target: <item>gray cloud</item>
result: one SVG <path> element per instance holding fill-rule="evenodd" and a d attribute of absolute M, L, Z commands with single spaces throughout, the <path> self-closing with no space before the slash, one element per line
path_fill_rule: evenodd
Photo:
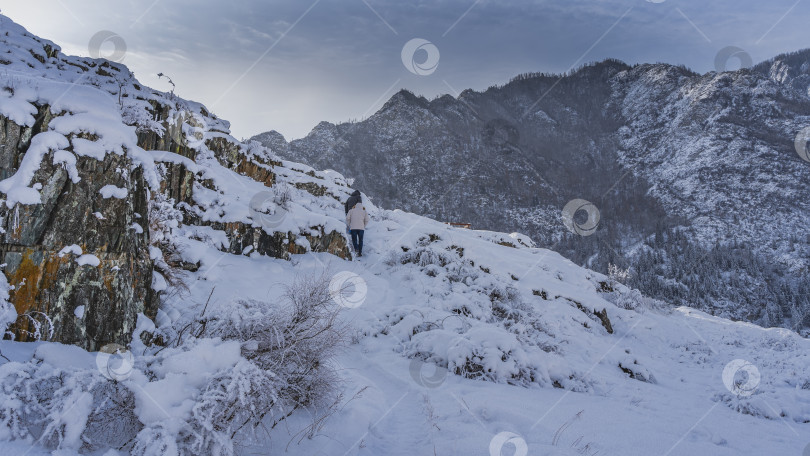
<path fill-rule="evenodd" d="M 759 1 L 749 0 L 667 0 L 659 4 L 641 0 L 495 1 L 453 0 L 405 2 L 393 0 L 321 0 L 305 14 L 315 0 L 283 1 L 240 0 L 229 2 L 181 0 L 133 1 L 129 2 L 48 0 L 35 7 L 22 3 L 3 7 L 3 13 L 38 34 L 62 44 L 67 52 L 87 55 L 87 41 L 99 29 L 113 30 L 126 40 L 129 52 L 125 60 L 142 82 L 167 91 L 169 86 L 155 77 L 159 71 L 172 76 L 179 95 L 200 101 L 231 122 L 234 134 L 241 137 L 275 128 L 290 138 L 304 136 L 319 120 L 341 121 L 370 115 L 400 87 L 431 97 L 468 88 L 480 89 L 505 82 L 517 73 L 533 71 L 563 72 L 585 63 L 611 57 L 632 63 L 661 62 L 684 64 L 700 72 L 712 70 L 716 52 L 731 44 L 747 50 L 756 62 L 809 44 L 803 23 L 810 7 L 792 0 Z M 442 53 L 436 72 L 428 76 L 416 76 L 405 69 L 400 60 L 401 47 L 414 36 L 432 41 Z"/>

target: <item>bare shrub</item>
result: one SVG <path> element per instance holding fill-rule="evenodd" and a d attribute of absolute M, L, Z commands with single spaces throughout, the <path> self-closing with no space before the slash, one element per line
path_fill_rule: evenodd
<path fill-rule="evenodd" d="M 285 183 L 281 183 L 273 187 L 273 202 L 278 206 L 286 210 L 289 210 L 289 204 L 293 199 L 292 192 L 289 186 Z"/>
<path fill-rule="evenodd" d="M 185 421 L 174 418 L 145 425 L 135 413 L 135 392 L 131 383 L 111 381 L 94 369 L 61 369 L 36 359 L 26 363 L 6 363 L 0 366 L 0 436 L 16 440 L 37 441 L 48 448 L 95 452 L 108 448 L 127 450 L 136 456 L 197 455 L 233 456 L 235 440 L 253 432 L 264 423 L 273 427 L 297 410 L 308 409 L 313 423 L 304 430 L 304 434 L 316 432 L 341 405 L 340 382 L 332 359 L 346 343 L 348 330 L 338 319 L 339 307 L 330 297 L 325 276 L 315 278 L 301 278 L 286 287 L 282 302 L 275 305 L 255 300 L 237 301 L 205 318 L 197 319 L 186 340 L 176 348 L 165 348 L 138 361 L 148 381 L 161 381 L 165 375 L 164 363 L 191 353 L 205 340 L 231 344 L 238 340 L 242 355 L 229 367 L 211 371 L 193 396 L 190 415 Z"/>
<path fill-rule="evenodd" d="M 251 300 L 241 300 L 234 303 L 227 317 L 214 319 L 206 323 L 205 334 L 243 341 L 242 355 L 262 369 L 273 371 L 278 376 L 285 379 L 285 385 L 278 391 L 282 400 L 291 402 L 294 407 L 305 406 L 327 398 L 339 379 L 328 361 L 345 346 L 348 332 L 346 326 L 337 321 L 340 308 L 332 299 L 328 290 L 328 281 L 325 276 L 299 278 L 285 287 L 284 300 L 287 305 L 273 308 L 267 303 Z"/>
<path fill-rule="evenodd" d="M 184 442 L 179 442 L 184 453 L 193 454 L 232 455 L 234 451 L 233 439 L 238 431 L 249 425 L 257 426 L 265 416 L 273 416 L 275 412 L 282 413 L 282 408 L 278 392 L 278 377 L 271 372 L 260 368 L 250 361 L 242 360 L 233 369 L 220 371 L 211 379 L 202 392 L 192 410 L 192 419 L 190 424 L 193 431 Z"/>
<path fill-rule="evenodd" d="M 330 297 L 326 276 L 299 278 L 287 286 L 284 295 L 284 305 L 278 306 L 255 300 L 240 300 L 230 304 L 228 313 L 203 321 L 203 335 L 241 341 L 244 360 L 231 370 L 217 374 L 206 387 L 193 410 L 193 427 L 199 436 L 192 439 L 191 453 L 232 454 L 232 438 L 242 429 L 255 429 L 267 417 L 274 417 L 276 423 L 302 407 L 327 405 L 327 414 L 338 396 L 339 377 L 331 360 L 345 346 L 348 335 L 347 326 L 338 322 L 339 307 Z"/>

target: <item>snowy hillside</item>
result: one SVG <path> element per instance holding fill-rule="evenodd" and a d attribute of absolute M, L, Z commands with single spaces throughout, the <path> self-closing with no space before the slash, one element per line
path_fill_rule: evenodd
<path fill-rule="evenodd" d="M 407 210 L 440 220 L 471 223 L 476 228 L 521 232 L 578 263 L 607 274 L 611 264 L 630 270 L 631 284 L 651 296 L 674 304 L 695 306 L 713 315 L 810 332 L 810 288 L 806 279 L 810 255 L 810 206 L 805 196 L 810 174 L 810 162 L 802 159 L 802 133 L 810 124 L 810 50 L 778 56 L 751 69 L 700 75 L 685 68 L 661 63 L 630 66 L 614 59 L 587 65 L 565 75 L 525 74 L 481 92 L 470 90 L 429 100 L 402 89 L 390 98 L 380 110 L 361 122 L 319 123 L 306 137 L 288 142 L 273 130 L 253 137 L 284 157 L 343 172 L 361 190 L 373 195 L 381 207 Z M 600 212 L 600 225 L 592 237 L 571 236 L 555 219 L 561 208 L 575 197 L 592 202 Z"/>
<path fill-rule="evenodd" d="M 658 454 L 679 455 L 800 454 L 810 441 L 810 342 L 787 329 L 766 329 L 655 301 L 601 274 L 585 269 L 521 235 L 460 229 L 404 211 L 379 209 L 364 195 L 370 218 L 363 258 L 353 258 L 344 238 L 343 203 L 352 190 L 342 175 L 283 160 L 258 143 L 243 143 L 230 136 L 228 124 L 198 104 L 143 87 L 123 65 L 60 55 L 57 46 L 29 34 L 0 15 L 0 118 L 3 122 L 2 210 L 4 274 L 0 275 L 0 320 L 19 341 L 0 341 L 0 435 L 1 454 L 50 455 L 296 454 L 305 455 L 569 455 Z"/>

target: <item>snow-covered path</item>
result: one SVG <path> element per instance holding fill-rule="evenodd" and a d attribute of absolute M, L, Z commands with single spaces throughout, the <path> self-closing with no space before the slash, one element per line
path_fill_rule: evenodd
<path fill-rule="evenodd" d="M 350 271 L 363 279 L 368 291 L 358 306 L 344 310 L 344 318 L 352 327 L 350 344 L 337 361 L 345 392 L 340 407 L 308 436 L 312 415 L 299 411 L 256 441 L 240 443 L 240 454 L 363 455 L 674 455 L 801 455 L 810 440 L 810 407 L 809 385 L 810 343 L 787 331 L 731 322 L 686 309 L 671 311 L 648 309 L 626 310 L 613 307 L 596 292 L 586 290 L 595 273 L 576 267 L 552 252 L 504 247 L 485 239 L 490 234 L 444 229 L 439 223 L 409 229 L 407 224 L 379 221 L 369 229 L 366 256 L 349 263 L 327 254 L 303 254 L 290 261 L 226 254 L 192 240 L 202 265 L 190 284 L 190 295 L 176 301 L 177 312 L 170 312 L 172 318 L 199 311 L 210 295 L 212 308 L 239 297 L 274 301 L 295 277 Z M 441 321 L 445 329 L 454 329 L 457 340 L 481 344 L 470 335 L 473 329 L 491 324 L 445 311 L 447 304 L 474 298 L 455 289 L 441 295 L 441 279 L 425 274 L 417 265 L 391 265 L 387 257 L 401 245 L 414 245 L 430 231 L 444 238 L 433 243 L 464 246 L 465 255 L 498 274 L 515 275 L 534 266 L 535 271 L 515 282 L 524 300 L 534 307 L 543 306 L 545 321 L 556 338 L 556 350 L 582 383 L 584 391 L 532 385 L 528 387 L 463 378 L 431 363 L 403 356 L 413 349 L 413 328 L 423 321 Z M 734 359 L 747 359 L 758 369 L 761 379 L 750 398 L 735 398 L 723 383 L 723 368 Z M 580 311 L 566 303 L 533 296 L 533 288 L 608 308 L 615 333 L 609 334 L 596 324 L 584 331 Z M 631 379 L 616 366 L 631 354 L 655 380 L 655 384 Z M 2 342 L 3 353 L 22 359 L 32 354 L 32 345 Z M 12 443 L 4 454 L 15 454 L 21 443 Z M 28 455 L 49 454 L 35 447 Z M 441 355 L 442 344 L 436 343 L 436 355 Z"/>
<path fill-rule="evenodd" d="M 786 331 L 730 322 L 687 309 L 630 311 L 618 310 L 611 313 L 615 334 L 589 333 L 579 334 L 580 347 L 566 341 L 564 351 L 567 361 L 583 366 L 576 370 L 592 381 L 591 391 L 575 392 L 554 388 L 523 387 L 462 378 L 434 365 L 399 355 L 408 345 L 390 322 L 403 321 L 402 314 L 424 316 L 453 297 L 438 301 L 430 296 L 433 277 L 416 275 L 406 267 L 386 265 L 386 256 L 401 243 L 415 242 L 426 230 L 401 227 L 388 231 L 384 223 L 368 229 L 365 257 L 348 263 L 322 254 L 298 258 L 297 271 L 349 271 L 363 278 L 369 292 L 359 307 L 345 310 L 345 317 L 357 331 L 352 343 L 338 361 L 345 384 L 345 405 L 310 439 L 291 438 L 309 422 L 300 413 L 272 432 L 270 440 L 253 447 L 255 454 L 273 454 L 285 447 L 291 454 L 354 455 L 491 455 L 503 440 L 503 455 L 519 454 L 523 441 L 530 455 L 598 454 L 603 455 L 731 455 L 801 454 L 810 441 L 810 425 L 793 418 L 809 415 L 810 393 L 806 387 L 809 342 Z M 473 233 L 451 231 L 441 235 L 454 238 L 447 242 L 465 245 L 470 257 L 477 246 L 479 260 L 515 273 L 537 261 L 532 249 L 510 250 L 511 256 L 498 258 L 497 249 L 486 252 L 489 241 L 474 239 Z M 540 277 L 520 289 L 542 286 L 549 292 L 581 292 L 582 271 L 554 254 L 543 252 L 538 268 L 566 278 L 553 284 Z M 733 359 L 746 359 L 756 366 L 762 378 L 751 400 L 737 402 L 723 383 L 723 369 Z M 631 352 L 655 378 L 655 383 L 635 381 L 618 370 L 615 363 Z M 260 260 L 262 267 L 280 263 L 275 260 Z M 256 260 L 236 257 L 235 263 Z M 383 321 L 388 330 L 378 331 Z M 779 417 L 786 410 L 791 417 Z"/>

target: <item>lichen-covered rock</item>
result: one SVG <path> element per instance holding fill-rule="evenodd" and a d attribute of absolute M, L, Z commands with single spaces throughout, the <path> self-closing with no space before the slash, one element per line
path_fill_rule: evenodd
<path fill-rule="evenodd" d="M 148 250 L 147 191 L 141 170 L 132 166 L 131 160 L 127 155 L 106 154 L 103 160 L 82 156 L 76 158 L 75 168 L 80 180 L 74 183 L 65 167 L 54 163 L 53 152 L 48 152 L 31 182 L 39 187 L 41 204 L 0 204 L 0 258 L 5 265 L 4 271 L 9 282 L 14 288 L 9 294 L 19 317 L 12 331 L 19 340 L 30 340 L 35 336 L 81 346 L 89 350 L 96 350 L 108 343 L 128 344 L 139 312 L 154 316 L 156 309 L 151 295 L 152 265 Z M 31 138 L 45 130 L 53 116 L 46 106 L 40 106 L 40 119 L 31 127 L 23 127 L 0 115 L 0 176 L 9 177 L 16 172 L 31 143 Z M 121 199 L 113 196 L 105 198 L 101 191 L 104 186 L 114 186 L 127 195 Z"/>
<path fill-rule="evenodd" d="M 325 186 L 317 184 L 313 182 L 306 182 L 302 183 L 296 183 L 294 187 L 304 190 L 308 192 L 314 196 L 329 196 L 339 201 L 339 198 L 328 191 L 328 190 Z"/>
<path fill-rule="evenodd" d="M 248 254 L 253 252 L 277 258 L 288 259 L 291 254 L 301 254 L 309 252 L 326 252 L 347 259 L 351 257 L 345 237 L 340 233 L 333 231 L 326 234 L 322 227 L 312 227 L 311 231 L 317 234 L 298 235 L 291 233 L 276 232 L 269 234 L 260 227 L 238 223 L 212 223 L 207 225 L 225 232 L 230 243 L 224 250 L 229 253 L 238 254 Z M 306 242 L 300 242 L 300 238 L 306 239 Z"/>
<path fill-rule="evenodd" d="M 98 267 L 91 264 L 79 265 L 75 256 L 68 254 L 60 257 L 58 251 L 32 248 L 21 251 L 7 251 L 3 254 L 8 282 L 18 285 L 11 293 L 11 301 L 20 316 L 12 328 L 17 340 L 26 341 L 40 338 L 78 345 L 90 350 L 97 350 L 109 343 L 127 344 L 135 327 L 138 313 L 143 312 L 154 314 L 154 310 L 145 304 L 150 302 L 151 262 L 125 253 L 97 253 Z"/>
<path fill-rule="evenodd" d="M 0 64 L 8 71 L 0 75 L 0 264 L 8 284 L 9 300 L 19 316 L 9 333 L 19 340 L 51 340 L 97 350 L 110 343 L 129 345 L 139 314 L 155 319 L 163 290 L 182 285 L 183 271 L 199 267 L 193 257 L 185 258 L 180 237 L 208 243 L 233 254 L 257 253 L 283 259 L 306 252 L 329 252 L 347 259 L 350 255 L 343 229 L 341 200 L 349 195 L 345 178 L 333 172 L 299 171 L 306 165 L 282 163 L 272 151 L 256 142 L 239 141 L 230 135 L 230 125 L 197 103 L 142 86 L 125 66 L 110 61 L 62 55 L 57 46 L 32 35 L 3 17 L 6 34 L 0 42 Z M 250 196 L 267 192 L 280 197 L 273 205 L 291 208 L 295 215 L 273 229 L 254 219 L 255 210 L 271 212 L 269 207 L 256 209 Z"/>

